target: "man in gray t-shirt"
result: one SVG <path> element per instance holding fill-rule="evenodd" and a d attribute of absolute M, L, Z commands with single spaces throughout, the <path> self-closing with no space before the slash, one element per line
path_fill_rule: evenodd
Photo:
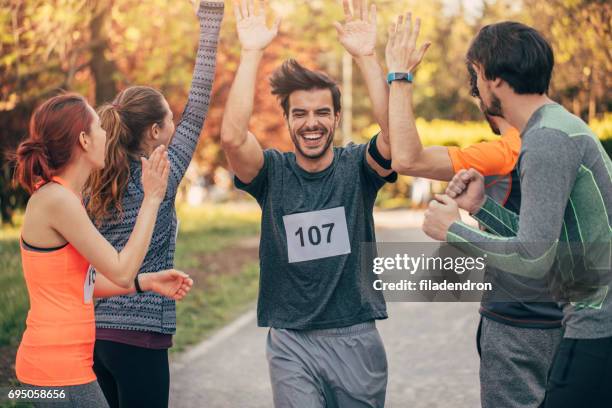
<path fill-rule="evenodd" d="M 361 273 L 362 242 L 375 242 L 373 208 L 377 193 L 387 180 L 392 182 L 397 175 L 391 170 L 386 104 L 387 94 L 370 94 L 376 120 L 382 131 L 367 144 L 332 147 L 332 141 L 340 120 L 341 96 L 337 85 L 327 75 L 307 69 L 293 60 L 286 61 L 271 77 L 272 93 L 278 97 L 295 150 L 291 153 L 262 149 L 254 135 L 247 130 L 252 112 L 257 69 L 264 49 L 275 37 L 279 23 L 268 29 L 262 10 L 256 11 L 252 1 L 243 1 L 243 8 L 235 7 L 238 33 L 242 48 L 241 60 L 228 100 L 221 131 L 223 149 L 236 176 L 235 185 L 256 198 L 263 211 L 260 250 L 260 288 L 258 304 L 258 325 L 270 328 L 267 343 L 267 353 L 275 407 L 384 407 L 387 379 L 387 363 L 384 347 L 374 322 L 387 317 L 383 294 L 374 290 L 371 274 Z M 375 57 L 376 25 L 360 1 L 355 3 L 357 17 L 338 27 L 341 42 L 354 57 L 364 76 L 369 89 L 378 89 L 385 76 Z"/>
<path fill-rule="evenodd" d="M 264 164 L 258 175 L 247 185 L 238 178 L 235 179 L 236 186 L 254 196 L 262 208 L 260 258 L 261 272 L 258 308 L 258 325 L 266 327 L 306 330 L 344 327 L 388 317 L 382 292 L 373 290 L 374 274 L 359 274 L 360 264 L 359 250 L 362 242 L 375 242 L 372 210 L 378 190 L 386 181 L 366 163 L 366 145 L 349 144 L 346 148 L 333 148 L 333 162 L 326 168 L 317 172 L 308 172 L 299 166 L 294 153 L 281 153 L 276 150 L 264 150 Z M 361 282 L 365 278 L 371 282 Z"/>

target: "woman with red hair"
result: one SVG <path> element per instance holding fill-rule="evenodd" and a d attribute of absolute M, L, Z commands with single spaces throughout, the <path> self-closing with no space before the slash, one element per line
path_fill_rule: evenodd
<path fill-rule="evenodd" d="M 16 157 L 17 163 L 15 178 L 32 195 L 26 207 L 21 238 L 21 251 L 24 274 L 30 299 L 26 328 L 17 353 L 16 376 L 23 385 L 64 390 L 60 406 L 73 407 L 108 407 L 92 369 L 95 332 L 93 297 L 104 297 L 144 291 L 153 291 L 174 299 L 181 299 L 190 289 L 192 282 L 186 274 L 175 270 L 169 270 L 136 276 L 149 246 L 160 204 L 166 193 L 169 165 L 165 148 L 161 145 L 147 158 L 141 158 L 143 197 L 137 221 L 125 246 L 119 252 L 100 234 L 89 218 L 82 201 L 82 190 L 91 173 L 105 166 L 106 132 L 102 129 L 98 115 L 80 95 L 64 94 L 49 99 L 36 109 L 30 121 L 30 137 L 18 146 Z"/>

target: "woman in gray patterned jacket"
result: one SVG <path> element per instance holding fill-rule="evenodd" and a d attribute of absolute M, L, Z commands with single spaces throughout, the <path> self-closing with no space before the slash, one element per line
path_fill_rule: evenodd
<path fill-rule="evenodd" d="M 199 46 L 188 101 L 179 124 L 175 128 L 169 106 L 163 95 L 152 88 L 141 86 L 130 87 L 118 94 L 112 103 L 102 106 L 98 111 L 102 125 L 108 135 L 106 167 L 90 179 L 89 188 L 97 193 L 89 198 L 88 209 L 103 236 L 118 249 L 124 246 L 133 228 L 143 196 L 138 158 L 161 144 L 168 146 L 170 173 L 166 195 L 160 207 L 151 243 L 139 273 L 155 272 L 173 267 L 177 224 L 174 202 L 178 187 L 190 162 L 199 139 L 208 108 L 215 71 L 217 45 L 224 7 L 222 0 L 200 2 L 197 11 L 200 24 Z M 100 300 L 96 306 L 96 342 L 94 356 L 94 369 L 104 393 L 111 407 L 167 407 L 169 392 L 168 348 L 172 346 L 172 339 L 176 326 L 175 302 L 150 291 L 130 296 L 119 296 Z"/>

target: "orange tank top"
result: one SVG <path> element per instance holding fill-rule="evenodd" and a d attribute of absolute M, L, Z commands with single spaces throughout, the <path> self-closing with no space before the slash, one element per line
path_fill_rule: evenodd
<path fill-rule="evenodd" d="M 22 240 L 21 245 L 22 266 L 29 295 L 30 307 L 27 317 L 25 330 L 16 356 L 16 375 L 20 382 L 40 386 L 63 386 L 84 384 L 97 380 L 93 370 L 93 353 L 95 338 L 95 321 L 92 297 L 94 276 L 90 270 L 88 261 L 69 243 L 60 249 L 47 252 L 39 252 L 27 247 Z M 65 182 L 54 176 L 53 181 L 68 188 Z"/>

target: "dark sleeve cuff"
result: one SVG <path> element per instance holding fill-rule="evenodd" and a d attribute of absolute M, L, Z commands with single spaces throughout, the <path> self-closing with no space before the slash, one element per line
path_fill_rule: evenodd
<path fill-rule="evenodd" d="M 225 2 L 221 2 L 201 1 L 199 9 L 200 8 L 201 10 L 206 9 L 224 9 Z"/>

